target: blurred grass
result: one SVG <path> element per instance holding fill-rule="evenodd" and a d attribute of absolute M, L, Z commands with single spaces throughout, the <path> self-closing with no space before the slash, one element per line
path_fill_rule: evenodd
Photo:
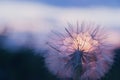
<path fill-rule="evenodd" d="M 39 55 L 36 54 L 36 56 L 31 49 L 23 48 L 25 49 L 20 49 L 18 52 L 14 53 L 10 53 L 7 51 L 2 49 L 1 51 L 0 49 L 0 76 L 1 74 L 3 75 L 1 76 L 0 77 L 0 80 L 56 80 L 57 78 L 51 74 L 50 73 L 45 66 L 44 62 L 44 58 Z"/>
<path fill-rule="evenodd" d="M 58 80 L 55 76 L 51 74 L 45 66 L 44 59 L 43 57 L 39 55 L 39 54 L 43 54 L 41 52 L 38 54 L 35 54 L 34 50 L 32 48 L 25 46 L 21 47 L 21 48 L 14 52 L 14 51 L 12 52 L 5 48 L 4 44 L 6 39 L 7 39 L 7 35 L 2 34 L 1 36 L 0 34 L 0 80 Z"/>

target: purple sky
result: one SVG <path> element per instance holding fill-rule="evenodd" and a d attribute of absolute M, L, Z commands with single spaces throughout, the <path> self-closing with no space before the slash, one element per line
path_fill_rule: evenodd
<path fill-rule="evenodd" d="M 0 30 L 2 30 L 2 27 L 7 26 L 13 30 L 12 34 L 16 34 L 23 32 L 30 32 L 34 34 L 37 38 L 39 43 L 44 43 L 41 41 L 45 41 L 46 38 L 50 31 L 54 29 L 62 30 L 66 25 L 67 27 L 67 22 L 70 22 L 71 24 L 75 24 L 77 20 L 78 21 L 80 22 L 84 21 L 89 22 L 93 22 L 100 25 L 104 26 L 109 29 L 111 37 L 115 37 L 113 38 L 112 39 L 112 43 L 116 41 L 117 45 L 120 39 L 118 36 L 120 33 L 120 11 L 119 0 L 96 0 L 63 0 L 38 0 L 23 1 L 21 0 L 8 0 L 10 1 L 4 0 L 4 1 L 0 1 L 0 22 L 1 28 Z M 19 38 L 14 36 L 13 35 L 12 40 L 20 40 L 22 39 L 17 39 Z M 41 37 L 43 38 L 40 38 Z"/>

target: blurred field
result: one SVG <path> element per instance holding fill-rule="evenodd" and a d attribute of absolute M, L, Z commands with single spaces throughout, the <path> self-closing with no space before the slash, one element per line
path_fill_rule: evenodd
<path fill-rule="evenodd" d="M 62 79 L 60 79 L 56 77 L 57 76 L 51 74 L 45 66 L 44 59 L 40 54 L 46 54 L 41 51 L 40 51 L 36 53 L 32 47 L 32 45 L 29 45 L 30 43 L 26 41 L 26 45 L 24 45 L 20 47 L 15 51 L 11 51 L 7 48 L 3 45 L 5 45 L 5 41 L 8 39 L 8 35 L 7 32 L 3 31 L 0 36 L 0 80 L 64 80 Z M 116 55 L 114 61 L 115 59 L 115 61 L 112 67 L 109 71 L 102 79 L 103 80 L 120 80 L 120 48 L 116 49 L 112 52 L 115 52 Z M 64 79 L 66 80 L 73 80 L 71 79 Z M 28 39 L 30 39 L 29 37 Z M 13 48 L 14 50 L 14 47 Z"/>

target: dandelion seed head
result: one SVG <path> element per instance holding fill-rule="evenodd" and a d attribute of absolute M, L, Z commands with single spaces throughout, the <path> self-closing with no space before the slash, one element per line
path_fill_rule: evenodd
<path fill-rule="evenodd" d="M 79 26 L 78 22 L 76 26 L 71 25 L 70 24 L 68 28 L 65 28 L 65 33 L 53 32 L 54 35 L 50 37 L 52 37 L 48 42 L 47 40 L 47 44 L 49 47 L 49 52 L 47 56 L 46 57 L 46 62 L 47 66 L 52 73 L 62 78 L 72 78 L 75 80 L 95 80 L 99 79 L 104 76 L 104 75 L 109 69 L 113 62 L 113 54 L 110 52 L 108 52 L 108 46 L 105 32 L 100 26 L 91 24 L 87 24 L 83 23 L 80 25 Z"/>

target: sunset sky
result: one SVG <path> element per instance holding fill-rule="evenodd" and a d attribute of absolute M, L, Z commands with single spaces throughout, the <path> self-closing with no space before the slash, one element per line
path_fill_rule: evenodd
<path fill-rule="evenodd" d="M 120 38 L 119 37 L 118 35 L 120 34 L 120 1 L 118 0 L 28 0 L 0 0 L 0 23 L 1 29 L 6 26 L 12 29 L 14 35 L 12 35 L 12 40 L 15 39 L 20 40 L 15 36 L 20 32 L 30 32 L 34 33 L 37 38 L 40 43 L 42 40 L 42 39 L 39 41 L 39 36 L 40 38 L 42 37 L 44 41 L 44 39 L 49 32 L 54 29 L 59 29 L 59 30 L 67 26 L 67 23 L 75 24 L 77 22 L 75 21 L 82 22 L 93 22 L 97 24 L 99 24 L 106 27 L 110 33 L 110 35 L 112 38 L 110 39 L 112 43 L 119 43 Z"/>

